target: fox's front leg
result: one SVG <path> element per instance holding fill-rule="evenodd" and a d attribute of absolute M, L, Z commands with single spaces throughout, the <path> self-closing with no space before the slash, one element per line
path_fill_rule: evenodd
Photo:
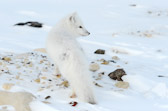
<path fill-rule="evenodd" d="M 72 88 L 72 92 L 70 98 L 76 98 L 77 96 L 75 92 L 74 88 Z"/>

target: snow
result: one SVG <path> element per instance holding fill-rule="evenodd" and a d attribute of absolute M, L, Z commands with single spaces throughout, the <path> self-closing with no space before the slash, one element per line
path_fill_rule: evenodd
<path fill-rule="evenodd" d="M 80 1 L 74 0 L 49 0 L 45 1 L 41 0 L 11 0 L 0 1 L 0 58 L 7 56 L 13 60 L 9 62 L 5 62 L 0 59 L 0 61 L 7 65 L 0 65 L 0 90 L 4 90 L 2 86 L 5 83 L 11 83 L 15 84 L 9 91 L 13 92 L 22 91 L 26 91 L 31 93 L 36 96 L 36 100 L 30 104 L 32 111 L 103 111 L 150 111 L 168 111 L 168 48 L 168 43 L 168 15 L 167 0 L 158 0 L 160 1 L 148 0 L 91 0 Z M 54 67 L 51 66 L 52 62 L 47 56 L 45 59 L 46 54 L 38 52 L 34 52 L 33 50 L 39 48 L 44 48 L 46 39 L 48 32 L 55 23 L 60 19 L 68 14 L 77 11 L 87 29 L 91 32 L 90 36 L 78 39 L 84 50 L 89 61 L 98 63 L 101 68 L 97 71 L 92 73 L 94 81 L 103 87 L 95 86 L 95 90 L 98 103 L 99 104 L 93 105 L 79 101 L 77 98 L 73 99 L 69 98 L 72 89 L 63 87 L 61 84 L 64 80 L 64 77 L 59 78 L 54 75 Z M 119 68 L 123 68 L 126 72 L 127 76 L 123 76 L 123 80 L 129 83 L 129 89 L 121 89 L 114 86 L 117 81 L 111 80 L 108 76 L 108 74 Z M 13 25 L 19 22 L 26 22 L 29 21 L 36 21 L 41 22 L 45 25 L 44 28 L 39 29 L 26 26 L 15 26 Z M 114 60 L 117 62 L 106 65 L 101 64 L 100 59 L 111 60 L 113 56 L 117 56 L 121 60 Z M 106 55 L 97 55 L 93 52 L 98 49 L 106 49 Z M 72 101 L 77 101 L 79 105 L 73 107 L 68 103 Z M 105 74 L 101 76 L 101 80 L 96 80 L 101 72 L 105 72 Z M 13 111 L 13 107 L 9 105 L 8 110 Z M 45 100 L 45 96 L 51 96 L 51 98 Z M 34 65 L 29 66 L 28 62 L 30 62 Z M 40 78 L 40 82 L 35 81 Z M 5 72 L 1 70 L 5 68 Z M 3 110 L 0 106 L 0 111 Z M 8 69 L 10 73 L 6 72 Z M 160 75 L 164 77 L 157 77 Z"/>

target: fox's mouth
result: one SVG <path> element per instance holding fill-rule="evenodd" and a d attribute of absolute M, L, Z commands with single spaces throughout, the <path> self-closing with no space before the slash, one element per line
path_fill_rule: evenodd
<path fill-rule="evenodd" d="M 87 34 L 81 34 L 81 36 L 86 36 L 90 35 L 90 32 L 85 33 Z"/>
<path fill-rule="evenodd" d="M 85 35 L 81 34 L 81 36 L 87 36 L 89 35 Z"/>

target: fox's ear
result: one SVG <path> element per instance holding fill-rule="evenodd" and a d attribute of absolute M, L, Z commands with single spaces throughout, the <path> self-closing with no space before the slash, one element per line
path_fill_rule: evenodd
<path fill-rule="evenodd" d="M 74 15 L 71 15 L 69 18 L 70 22 L 75 23 L 76 21 L 76 19 Z"/>

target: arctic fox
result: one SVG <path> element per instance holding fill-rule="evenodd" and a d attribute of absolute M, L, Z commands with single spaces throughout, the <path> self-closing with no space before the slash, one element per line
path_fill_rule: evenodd
<path fill-rule="evenodd" d="M 96 102 L 95 97 L 93 91 L 93 86 L 91 78 L 91 74 L 89 71 L 89 65 L 85 56 L 81 48 L 76 39 L 78 37 L 83 36 L 87 36 L 90 34 L 84 27 L 81 20 L 80 19 L 77 14 L 78 13 L 74 13 L 67 16 L 58 22 L 58 24 L 52 28 L 47 39 L 46 49 L 48 54 L 55 63 L 55 65 L 59 71 L 68 81 L 73 91 L 80 100 L 93 104 L 97 103 Z"/>
<path fill-rule="evenodd" d="M 33 98 L 35 98 L 31 93 L 25 92 L 14 92 L 0 91 L 0 105 L 12 105 L 15 109 L 17 111 L 31 111 L 31 109 L 29 105 L 33 100 Z M 7 110 L 0 110 L 1 111 L 9 111 Z"/>

